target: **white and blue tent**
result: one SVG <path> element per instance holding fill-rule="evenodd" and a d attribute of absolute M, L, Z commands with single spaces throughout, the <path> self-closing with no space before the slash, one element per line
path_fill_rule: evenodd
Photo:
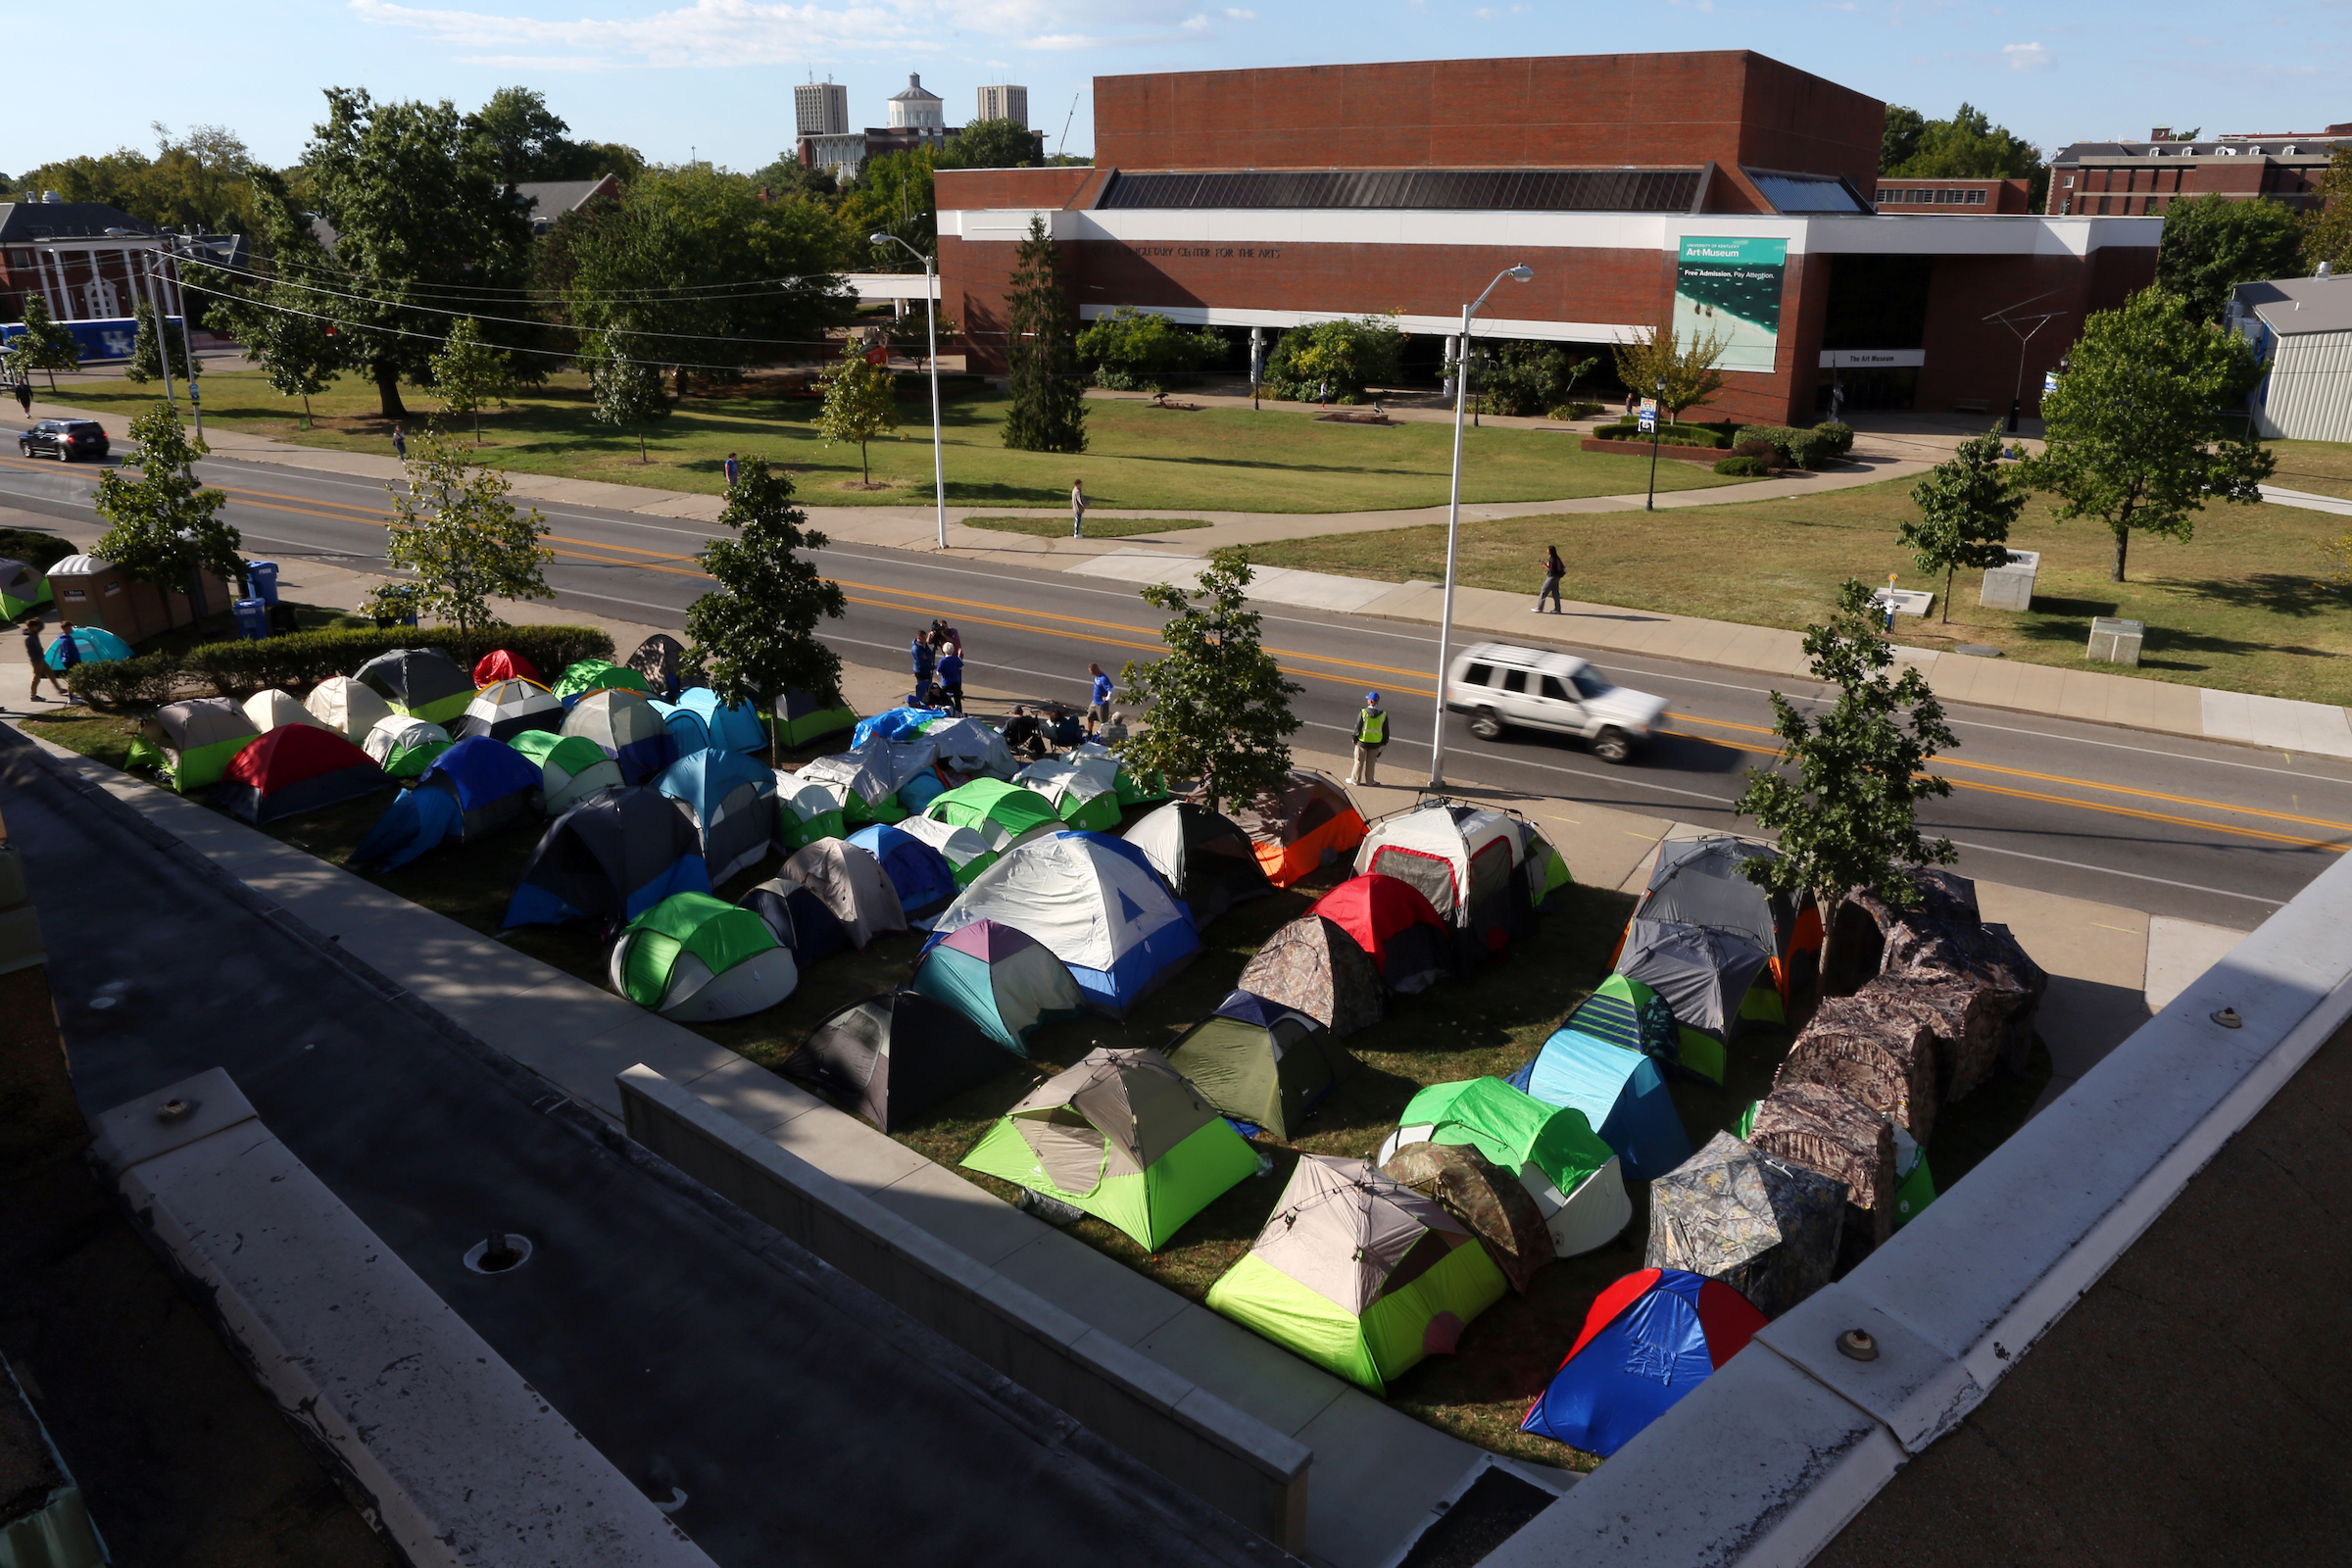
<path fill-rule="evenodd" d="M 766 856 L 777 825 L 774 771 L 736 753 L 713 748 L 685 756 L 662 770 L 654 785 L 663 795 L 683 803 L 693 815 L 712 887 Z"/>
<path fill-rule="evenodd" d="M 691 687 L 680 693 L 675 705 L 678 710 L 696 714 L 703 723 L 711 745 L 729 751 L 750 753 L 764 750 L 768 744 L 768 737 L 756 707 L 747 704 L 728 707 L 722 704 L 716 692 L 707 687 Z"/>
<path fill-rule="evenodd" d="M 1108 834 L 1061 831 L 1018 845 L 977 877 L 938 920 L 930 946 L 969 924 L 990 919 L 1025 933 L 1067 964 L 1090 1008 L 1119 1017 L 1197 956 L 1200 943 L 1191 918 L 1137 847 Z"/>
<path fill-rule="evenodd" d="M 1689 1158 L 1693 1151 L 1662 1073 L 1652 1057 L 1600 1041 L 1566 1024 L 1552 1034 L 1533 1059 L 1508 1080 L 1509 1085 L 1546 1103 L 1578 1109 L 1602 1142 L 1618 1154 L 1625 1178 L 1646 1181 L 1669 1172 Z"/>

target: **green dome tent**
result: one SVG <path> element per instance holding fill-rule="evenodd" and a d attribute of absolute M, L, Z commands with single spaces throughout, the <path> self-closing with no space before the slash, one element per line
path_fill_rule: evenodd
<path fill-rule="evenodd" d="M 362 742 L 363 749 L 393 778 L 419 777 L 439 755 L 455 744 L 439 724 L 397 712 L 377 721 Z"/>
<path fill-rule="evenodd" d="M 715 1021 L 757 1013 L 785 1000 L 797 986 L 798 972 L 791 953 L 758 914 L 706 894 L 689 892 L 671 895 L 641 913 L 625 927 L 610 954 L 610 976 L 613 989 L 635 1003 L 683 1023 Z"/>
<path fill-rule="evenodd" d="M 621 689 L 650 697 L 651 689 L 644 675 L 633 669 L 608 661 L 591 659 L 576 662 L 563 670 L 550 690 L 568 707 L 573 706 L 577 700 L 599 690 Z"/>
<path fill-rule="evenodd" d="M 1544 1103 L 1494 1077 L 1431 1086 L 1415 1096 L 1376 1158 L 1385 1163 L 1398 1149 L 1420 1142 L 1470 1145 L 1502 1170 L 1516 1175 L 1538 1202 L 1558 1256 L 1574 1256 L 1614 1241 L 1633 1216 L 1616 1154 L 1596 1137 L 1581 1110 Z"/>
<path fill-rule="evenodd" d="M 803 747 L 831 733 L 853 729 L 857 721 L 856 711 L 836 695 L 829 699 L 821 698 L 796 687 L 787 690 L 776 710 L 780 743 L 787 747 Z"/>
<path fill-rule="evenodd" d="M 174 789 L 183 794 L 215 784 L 222 778 L 230 760 L 261 733 L 237 702 L 227 698 L 206 698 L 174 703 L 158 710 L 143 725 L 125 760 L 126 767 L 162 766 Z"/>
<path fill-rule="evenodd" d="M 542 767 L 544 813 L 553 819 L 601 790 L 619 787 L 624 783 L 619 765 L 589 738 L 580 735 L 564 736 L 542 730 L 526 730 L 510 737 L 506 744 Z"/>
<path fill-rule="evenodd" d="M 1299 1137 L 1305 1119 L 1357 1062 L 1320 1022 L 1309 1015 L 1245 992 L 1229 994 L 1214 1014 L 1195 1025 L 1169 1050 L 1169 1060 L 1216 1109 L 1237 1120 L 1258 1126 L 1285 1143 Z"/>
<path fill-rule="evenodd" d="M 1143 1049 L 1097 1049 L 1075 1066 L 1045 1083 L 1009 1109 L 961 1164 L 1059 1200 L 1103 1220 L 1150 1250 L 1156 1250 L 1192 1216 L 1258 1168 L 1253 1150 L 1158 1053 Z"/>
<path fill-rule="evenodd" d="M 1115 781 L 1115 761 L 1108 768 L 1054 760 L 1033 761 L 1016 773 L 1012 782 L 1038 794 L 1052 804 L 1063 825 L 1083 831 L 1116 832 L 1123 814 Z"/>
<path fill-rule="evenodd" d="M 1036 792 L 1011 783 L 994 779 L 976 779 L 937 797 L 923 813 L 930 818 L 973 830 L 990 850 L 1000 856 L 1026 835 L 1040 829 L 1055 829 L 1063 825 L 1052 802 Z"/>
<path fill-rule="evenodd" d="M 41 605 L 53 603 L 53 592 L 43 572 L 24 562 L 12 559 L 0 559 L 0 616 L 12 619 Z"/>
<path fill-rule="evenodd" d="M 1209 1289 L 1204 1304 L 1308 1360 L 1381 1396 L 1390 1382 L 1431 1353 L 1451 1353 L 1464 1327 L 1509 1291 L 1505 1276 L 1464 1225 L 1434 1201 L 1360 1160 L 1303 1154 L 1271 1217 L 1248 1253 Z"/>
<path fill-rule="evenodd" d="M 787 856 L 823 838 L 846 838 L 847 832 L 843 796 L 836 786 L 819 783 L 801 783 L 795 774 L 777 771 L 778 843 Z"/>

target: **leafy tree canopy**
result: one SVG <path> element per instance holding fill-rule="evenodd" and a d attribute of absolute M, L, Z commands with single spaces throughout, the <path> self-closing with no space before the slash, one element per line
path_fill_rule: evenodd
<path fill-rule="evenodd" d="M 1897 107 L 1889 107 L 1884 152 L 1903 151 L 1904 157 L 1882 172 L 1891 176 L 1915 178 L 1971 178 L 2031 177 L 2045 171 L 2040 149 L 2002 126 L 1994 125 L 1984 113 L 1964 102 L 1949 120 L 1923 120 L 1913 110 L 1898 111 L 1918 125 L 1897 138 Z M 1898 150 L 1896 141 L 1907 138 Z"/>
<path fill-rule="evenodd" d="M 124 371 L 126 380 L 141 384 L 159 379 L 168 372 L 184 379 L 189 369 L 182 341 L 177 331 L 165 328 L 152 304 L 141 299 L 134 306 L 134 333 L 132 350 Z"/>
<path fill-rule="evenodd" d="M 2352 144 L 2339 143 L 2332 152 L 2329 164 L 2316 184 L 2322 205 L 2305 216 L 2304 255 L 2305 270 L 2316 272 L 2319 264 L 2328 263 L 2334 273 L 2352 270 Z"/>
<path fill-rule="evenodd" d="M 1044 165 L 1044 132 L 1027 128 L 1011 119 L 984 119 L 970 122 L 945 145 L 937 167 L 959 169 L 1024 168 Z"/>
<path fill-rule="evenodd" d="M 1708 402 L 1722 386 L 1725 378 L 1717 367 L 1730 343 L 1727 335 L 1713 328 L 1702 334 L 1694 327 L 1686 342 L 1669 322 L 1663 321 L 1634 341 L 1613 346 L 1616 368 L 1623 385 L 1642 397 L 1656 397 L 1672 422 L 1679 422 L 1684 410 Z"/>
<path fill-rule="evenodd" d="M 23 332 L 9 342 L 10 368 L 20 371 L 36 369 L 48 371 L 52 391 L 56 388 L 55 372 L 60 369 L 72 370 L 79 366 L 79 350 L 70 330 L 51 316 L 44 295 L 28 289 L 23 298 Z"/>
<path fill-rule="evenodd" d="M 484 145 L 497 176 L 512 184 L 599 178 L 607 173 L 617 174 L 624 182 L 635 178 L 647 167 L 641 155 L 625 145 L 569 140 L 567 123 L 549 109 L 542 94 L 534 89 L 514 86 L 499 89 L 481 109 L 466 117 L 467 127 Z"/>
<path fill-rule="evenodd" d="M 1886 108 L 1883 132 L 1881 173 L 1890 173 L 1911 158 L 1917 150 L 1927 122 L 1919 111 L 1905 106 L 1889 104 Z"/>
<path fill-rule="evenodd" d="M 75 157 L 39 166 L 23 176 L 22 187 L 36 199 L 41 191 L 56 190 L 65 201 L 111 204 L 139 221 L 162 227 L 187 226 L 207 231 L 245 232 L 251 220 L 248 174 L 256 166 L 244 142 L 224 125 L 200 124 L 175 137 L 160 121 L 151 126 L 158 143 L 154 156 L 127 146 L 106 154 Z"/>
<path fill-rule="evenodd" d="M 712 688 L 726 705 L 753 703 L 770 719 L 771 766 L 776 760 L 776 729 L 772 717 L 781 699 L 794 687 L 824 698 L 839 694 L 840 657 L 815 634 L 821 621 L 846 614 L 846 600 L 840 585 L 825 578 L 801 553 L 824 549 L 827 536 L 807 528 L 806 514 L 792 504 L 792 480 L 756 456 L 744 462 L 718 520 L 737 534 L 712 540 L 702 552 L 701 563 L 715 584 L 687 610 L 690 657 L 707 670 Z"/>
<path fill-rule="evenodd" d="M 859 446 L 862 481 L 870 485 L 870 467 L 866 456 L 869 440 L 898 429 L 900 421 L 893 375 L 886 367 L 870 363 L 855 340 L 846 343 L 844 357 L 823 377 L 824 394 L 816 424 L 826 445 L 853 442 Z"/>
<path fill-rule="evenodd" d="M 1114 389 L 1164 391 L 1167 376 L 1199 369 L 1205 363 L 1225 354 L 1225 340 L 1211 328 L 1182 328 L 1162 314 L 1122 306 L 1106 317 L 1100 318 L 1077 335 L 1076 348 L 1081 359 L 1094 365 L 1098 384 Z"/>
<path fill-rule="evenodd" d="M 2193 320 L 2209 324 L 2223 320 L 2233 285 L 2243 282 L 2298 275 L 2306 229 L 2299 215 L 2281 203 L 2266 199 L 2237 200 L 2217 194 L 2175 201 L 2165 210 L 2156 282 L 2181 299 Z"/>
<path fill-rule="evenodd" d="M 1161 582 L 1142 589 L 1143 600 L 1170 616 L 1161 629 L 1166 655 L 1149 663 L 1127 662 L 1120 681 L 1136 700 L 1150 705 L 1147 724 L 1113 748 L 1133 771 L 1157 771 L 1172 780 L 1199 779 L 1198 798 L 1218 811 L 1249 806 L 1287 783 L 1293 760 L 1287 738 L 1302 726 L 1290 705 L 1304 689 L 1284 676 L 1274 656 L 1260 645 L 1260 615 L 1247 608 L 1252 569 L 1246 548 L 1230 547 L 1213 552 L 1191 592 Z"/>
<path fill-rule="evenodd" d="M 1960 444 L 1952 459 L 1932 468 L 1911 492 L 1922 516 L 1902 522 L 1898 535 L 1922 572 L 1945 571 L 1941 618 L 1947 622 L 1953 579 L 1958 568 L 1991 568 L 2008 564 L 2007 537 L 2027 499 L 2014 472 L 2001 467 L 2002 436 L 1998 428 Z"/>
<path fill-rule="evenodd" d="M 511 480 L 500 470 L 468 466 L 462 454 L 438 433 L 420 432 L 406 462 L 406 486 L 387 485 L 395 517 L 387 529 L 386 558 L 416 573 L 415 607 L 457 628 L 469 657 L 497 619 L 491 601 L 554 598 L 542 571 L 554 555 L 542 542 L 547 526 L 538 511 L 519 512 L 508 498 Z"/>
<path fill-rule="evenodd" d="M 937 167 L 949 167 L 935 148 L 922 147 L 868 159 L 845 190 L 837 210 L 838 221 L 865 264 L 888 271 L 906 268 L 909 258 L 896 245 L 870 247 L 867 237 L 876 232 L 891 234 L 924 257 L 937 256 L 937 214 L 934 175 Z"/>
<path fill-rule="evenodd" d="M 1006 331 L 1010 410 L 1003 429 L 1003 442 L 1008 449 L 1074 454 L 1086 450 L 1084 376 L 1076 346 L 1075 316 L 1060 279 L 1056 247 L 1041 220 L 1033 217 L 1027 235 L 1020 243 L 1007 296 Z"/>
<path fill-rule="evenodd" d="M 133 448 L 122 466 L 139 470 L 140 478 L 131 481 L 116 469 L 100 473 L 94 502 L 97 514 L 110 525 L 92 552 L 166 592 L 191 595 L 199 567 L 230 582 L 243 579 L 240 531 L 219 515 L 227 499 L 223 492 L 202 486 L 191 469 L 199 455 L 172 410 L 159 402 L 132 421 L 129 432 Z"/>
<path fill-rule="evenodd" d="M 441 349 L 432 357 L 431 368 L 446 413 L 461 417 L 472 417 L 477 446 L 480 440 L 480 415 L 485 407 L 499 406 L 514 384 L 510 356 L 482 341 L 478 322 L 469 316 L 454 321 Z"/>
<path fill-rule="evenodd" d="M 1392 383 L 1398 377 L 1402 349 L 1407 337 L 1393 318 L 1369 316 L 1315 323 L 1286 332 L 1269 355 L 1264 372 L 1266 389 L 1274 397 L 1298 400 L 1316 399 L 1327 386 L 1330 398 L 1348 405 L 1362 401 L 1372 387 Z"/>
<path fill-rule="evenodd" d="M 649 350 L 645 340 L 621 332 L 609 331 L 587 335 L 577 361 L 590 376 L 594 416 L 598 421 L 634 429 L 640 435 L 641 463 L 650 462 L 645 433 L 645 425 L 667 416 L 671 409 L 662 389 L 660 368 L 646 357 Z"/>

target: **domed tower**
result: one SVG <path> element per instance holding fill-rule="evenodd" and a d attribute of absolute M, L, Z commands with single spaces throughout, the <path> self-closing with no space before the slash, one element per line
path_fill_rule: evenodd
<path fill-rule="evenodd" d="M 891 97 L 888 102 L 888 125 L 893 128 L 920 129 L 936 132 L 944 128 L 944 99 L 921 86 L 919 74 L 910 73 L 908 87 Z"/>

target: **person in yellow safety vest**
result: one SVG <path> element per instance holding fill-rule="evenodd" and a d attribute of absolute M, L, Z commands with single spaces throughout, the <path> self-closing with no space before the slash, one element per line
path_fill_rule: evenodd
<path fill-rule="evenodd" d="M 1372 785 L 1376 783 L 1375 771 L 1379 754 L 1389 740 L 1389 716 L 1380 705 L 1380 693 L 1366 692 L 1354 736 L 1353 762 L 1348 780 L 1350 784 Z"/>

